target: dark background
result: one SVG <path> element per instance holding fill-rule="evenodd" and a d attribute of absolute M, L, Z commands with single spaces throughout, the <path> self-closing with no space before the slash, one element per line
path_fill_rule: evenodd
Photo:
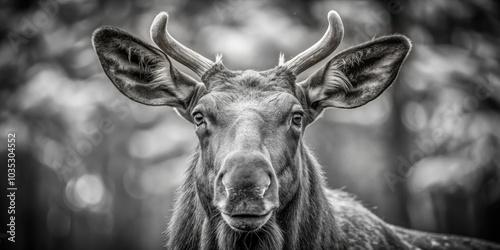
<path fill-rule="evenodd" d="M 193 126 L 167 107 L 148 107 L 132 102 L 117 91 L 103 73 L 90 43 L 92 31 L 103 25 L 117 26 L 149 42 L 149 26 L 158 12 L 167 10 L 171 16 L 169 30 L 177 40 L 213 60 L 216 53 L 223 53 L 225 65 L 231 69 L 267 69 L 276 66 L 280 50 L 289 59 L 319 40 L 327 26 L 326 15 L 330 9 L 337 10 L 345 25 L 345 38 L 338 50 L 387 34 L 400 33 L 412 38 L 414 47 L 397 81 L 379 98 L 365 106 L 354 110 L 327 110 L 322 118 L 309 127 L 305 138 L 324 167 L 330 187 L 344 189 L 354 194 L 384 220 L 397 225 L 429 231 L 473 236 L 500 242 L 500 54 L 499 3 L 493 0 L 471 1 L 316 1 L 170 0 L 166 1 L 118 0 L 40 0 L 2 0 L 0 12 L 0 158 L 1 163 L 0 248 L 38 249 L 160 249 L 163 240 L 161 234 L 170 215 L 174 190 L 180 183 L 190 155 L 197 144 Z M 12 244 L 5 239 L 7 219 L 7 132 L 16 132 L 16 243 Z M 303 79 L 320 65 L 299 76 Z"/>

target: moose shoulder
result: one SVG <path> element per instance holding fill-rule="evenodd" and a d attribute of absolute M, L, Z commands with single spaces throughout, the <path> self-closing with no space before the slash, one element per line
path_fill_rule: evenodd
<path fill-rule="evenodd" d="M 225 68 L 219 55 L 213 62 L 177 42 L 167 31 L 168 14 L 160 12 L 151 26 L 151 36 L 158 48 L 148 44 L 118 28 L 102 27 L 94 32 L 93 44 L 104 71 L 119 91 L 133 100 L 148 105 L 166 105 L 176 108 L 180 115 L 195 125 L 199 144 L 179 191 L 173 215 L 166 231 L 167 249 L 420 249 L 500 249 L 499 246 L 481 240 L 419 232 L 400 228 L 385 223 L 344 192 L 327 188 L 319 165 L 302 141 L 304 131 L 326 107 L 353 108 L 363 105 L 376 98 L 396 79 L 399 69 L 412 48 L 409 39 L 400 35 L 382 37 L 348 49 L 337 54 L 322 68 L 302 82 L 296 82 L 296 76 L 332 53 L 343 39 L 343 26 L 339 16 L 334 10 L 328 13 L 329 26 L 325 34 L 315 45 L 286 62 L 282 54 L 277 67 L 264 71 L 232 71 Z M 198 75 L 202 81 L 195 80 L 174 67 L 170 57 L 186 66 Z"/>

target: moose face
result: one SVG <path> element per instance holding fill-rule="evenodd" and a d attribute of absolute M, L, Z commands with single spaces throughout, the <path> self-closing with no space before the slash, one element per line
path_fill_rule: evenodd
<path fill-rule="evenodd" d="M 286 63 L 282 55 L 279 65 L 273 69 L 261 72 L 251 71 L 230 71 L 225 68 L 219 55 L 215 63 L 188 49 L 171 37 L 166 30 L 168 18 L 167 13 L 160 13 L 155 19 L 151 28 L 151 37 L 160 49 L 152 46 L 116 28 L 102 27 L 93 34 L 93 45 L 106 74 L 120 91 L 133 100 L 148 105 L 166 105 L 176 108 L 180 115 L 194 124 L 199 141 L 199 163 L 195 169 L 197 196 L 209 218 L 220 218 L 235 231 L 256 231 L 270 221 L 282 208 L 286 206 L 299 190 L 303 171 L 301 164 L 301 137 L 306 126 L 315 120 L 324 109 L 329 107 L 354 108 L 365 104 L 380 95 L 394 80 L 411 47 L 409 40 L 403 36 L 390 36 L 377 39 L 344 51 L 336 55 L 322 68 L 302 82 L 296 82 L 296 76 L 306 69 L 330 55 L 340 43 L 343 36 L 342 22 L 336 12 L 332 11 L 328 14 L 329 26 L 327 32 L 319 42 Z M 173 67 L 167 55 L 190 68 L 202 79 L 200 83 Z"/>
<path fill-rule="evenodd" d="M 198 176 L 198 185 L 203 186 L 199 193 L 212 203 L 217 209 L 226 223 L 235 230 L 248 231 L 257 229 L 264 225 L 271 216 L 273 211 L 280 207 L 280 201 L 286 204 L 289 199 L 290 189 L 298 188 L 294 179 L 297 168 L 294 168 L 298 145 L 304 126 L 303 121 L 305 113 L 304 108 L 294 92 L 294 76 L 278 69 L 265 72 L 246 71 L 234 72 L 219 68 L 207 79 L 210 83 L 208 93 L 199 99 L 191 112 L 200 143 L 202 167 Z"/>

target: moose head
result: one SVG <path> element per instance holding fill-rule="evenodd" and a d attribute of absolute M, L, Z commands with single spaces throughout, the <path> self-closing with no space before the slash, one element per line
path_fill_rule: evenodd
<path fill-rule="evenodd" d="M 212 225 L 218 232 L 241 233 L 263 230 L 275 234 L 274 238 L 283 238 L 280 219 L 294 207 L 300 206 L 294 201 L 306 189 L 310 193 L 315 182 L 322 183 L 322 178 L 305 178 L 316 174 L 304 161 L 311 161 L 307 149 L 302 142 L 304 131 L 326 108 L 354 108 L 364 105 L 379 96 L 396 78 L 401 67 L 411 48 L 410 40 L 402 35 L 385 36 L 345 50 L 337 54 L 320 69 L 301 82 L 295 81 L 298 75 L 330 55 L 338 46 L 343 38 L 343 24 L 338 14 L 331 10 L 328 14 L 329 27 L 323 37 L 314 45 L 287 62 L 281 53 L 277 67 L 263 71 L 246 70 L 242 71 L 229 70 L 222 64 L 222 56 L 218 55 L 214 62 L 189 49 L 174 39 L 167 31 L 168 13 L 162 12 L 155 18 L 151 27 L 151 37 L 157 47 L 150 45 L 120 29 L 109 27 L 98 28 L 93 35 L 93 44 L 105 73 L 119 91 L 131 99 L 142 104 L 158 106 L 163 105 L 175 108 L 180 115 L 194 125 L 199 141 L 199 145 L 193 166 L 188 169 L 188 179 L 184 184 L 193 197 L 182 196 L 195 202 L 197 208 L 184 208 L 188 210 L 199 209 L 203 214 L 200 224 Z M 183 64 L 199 76 L 200 80 L 193 79 L 173 66 L 171 59 Z M 207 227 L 189 224 L 196 228 Z M 169 230 L 182 230 L 177 227 Z"/>

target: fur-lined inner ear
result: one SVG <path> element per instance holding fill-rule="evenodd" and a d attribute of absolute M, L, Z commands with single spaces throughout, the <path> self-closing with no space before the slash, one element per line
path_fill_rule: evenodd
<path fill-rule="evenodd" d="M 401 66 L 408 54 L 411 48 L 411 44 L 408 38 L 400 35 L 394 35 L 373 40 L 361 45 L 345 50 L 338 54 L 329 61 L 326 66 L 316 72 L 305 81 L 299 84 L 306 90 L 310 108 L 312 108 L 317 116 L 324 108 L 330 107 L 353 108 L 361 106 L 374 99 L 384 91 L 395 79 Z"/>
<path fill-rule="evenodd" d="M 138 87 L 137 83 L 141 83 L 141 87 L 149 89 L 149 91 L 153 91 L 168 88 L 168 83 L 172 81 L 172 76 L 170 70 L 170 62 L 167 57 L 141 49 L 139 44 L 133 42 L 121 41 L 115 41 L 117 46 L 116 50 L 108 54 L 109 59 L 114 59 L 115 65 L 114 64 L 115 69 L 110 73 L 116 76 L 116 74 L 126 74 L 135 81 L 122 81 L 128 86 L 122 86 L 119 88 L 129 89 Z M 162 102 L 156 103 L 149 97 L 155 93 L 151 93 L 148 97 L 151 100 L 135 100 L 148 105 L 166 105 Z M 127 59 L 125 62 L 122 54 L 126 54 Z M 143 98 L 135 97 L 139 99 L 145 99 Z"/>
<path fill-rule="evenodd" d="M 172 80 L 172 76 L 170 70 L 171 62 L 166 56 L 164 57 L 156 55 L 152 55 L 138 49 L 137 45 L 127 45 L 122 43 L 118 46 L 128 50 L 128 63 L 132 65 L 138 65 L 138 71 L 145 74 L 145 76 L 150 76 L 150 78 L 146 77 L 148 80 L 152 88 L 156 88 L 154 86 L 164 85 L 166 83 Z M 134 58 L 138 56 L 138 60 L 133 61 L 132 58 Z"/>
<path fill-rule="evenodd" d="M 190 77 L 177 70 L 171 63 L 169 59 L 162 51 L 119 29 L 111 27 L 102 27 L 94 32 L 93 43 L 95 49 L 102 66 L 106 74 L 116 87 L 125 95 L 135 101 L 148 105 L 165 105 L 177 108 L 180 113 L 189 114 L 190 105 L 193 105 L 193 97 L 199 94 L 198 88 L 203 88 L 203 84 L 197 82 Z M 187 116 L 188 121 L 191 118 Z"/>
<path fill-rule="evenodd" d="M 337 65 L 336 62 L 330 62 L 328 63 L 333 65 L 325 67 L 322 77 L 323 78 L 321 82 L 324 83 L 314 86 L 309 86 L 308 85 L 309 89 L 308 93 L 309 99 L 318 104 L 319 101 L 328 99 L 337 94 L 347 93 L 352 92 L 354 88 L 348 77 L 339 69 L 341 65 Z"/>

